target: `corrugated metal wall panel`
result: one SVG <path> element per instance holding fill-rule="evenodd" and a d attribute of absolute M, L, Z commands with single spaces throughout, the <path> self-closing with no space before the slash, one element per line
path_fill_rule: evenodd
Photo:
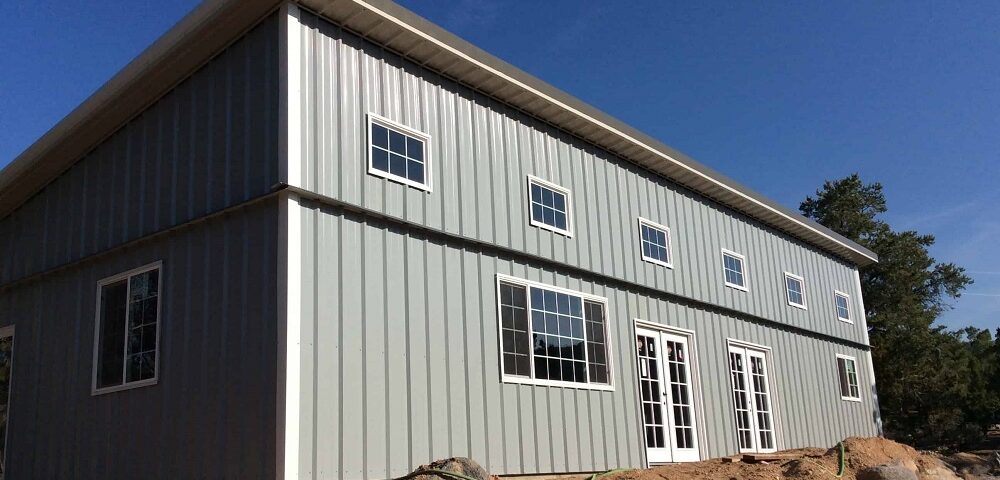
<path fill-rule="evenodd" d="M 5 283 L 57 266 L 267 193 L 278 180 L 278 64 L 277 15 L 272 15 L 99 145 L 0 223 L 0 283 Z"/>
<path fill-rule="evenodd" d="M 434 229 L 511 248 L 683 296 L 833 336 L 864 342 L 862 323 L 851 325 L 836 320 L 832 290 L 853 291 L 853 266 L 700 197 L 630 163 L 625 162 L 496 101 L 424 69 L 311 14 L 302 13 L 302 60 L 304 189 Z M 365 117 L 370 111 L 430 134 L 433 193 L 427 193 L 367 174 Z M 536 175 L 572 189 L 574 235 L 571 239 L 527 225 L 526 174 Z M 638 215 L 671 227 L 676 267 L 671 270 L 640 260 L 636 221 Z M 723 287 L 721 247 L 747 255 L 749 293 Z M 786 305 L 782 272 L 786 270 L 806 277 L 807 311 Z M 855 318 L 861 317 L 857 299 L 852 298 Z"/>
<path fill-rule="evenodd" d="M 629 288 L 627 282 L 599 282 L 577 272 L 570 274 L 486 247 L 481 247 L 325 205 L 304 201 L 302 209 L 303 303 L 312 307 L 303 310 L 303 358 L 314 359 L 314 366 L 304 369 L 303 409 L 301 466 L 306 478 L 386 478 L 404 474 L 416 466 L 438 458 L 471 455 L 493 473 L 541 473 L 600 470 L 641 466 L 644 457 L 637 405 L 633 318 L 694 330 L 703 412 L 702 452 L 705 458 L 731 454 L 737 450 L 726 350 L 727 337 L 771 347 L 774 373 L 772 380 L 781 447 L 828 446 L 849 435 L 875 435 L 868 379 L 861 374 L 862 403 L 840 400 L 834 354 L 856 355 L 860 372 L 867 368 L 863 350 L 685 305 Z M 500 383 L 495 274 L 505 274 L 608 297 L 616 390 L 607 392 Z"/>
<path fill-rule="evenodd" d="M 11 478 L 260 478 L 275 476 L 276 380 L 277 203 L 273 200 L 236 210 L 110 254 L 0 291 L 0 323 L 16 327 L 6 474 Z M 103 278 L 157 261 L 162 261 L 160 377 L 157 385 L 95 396 L 91 395 L 97 282 Z"/>

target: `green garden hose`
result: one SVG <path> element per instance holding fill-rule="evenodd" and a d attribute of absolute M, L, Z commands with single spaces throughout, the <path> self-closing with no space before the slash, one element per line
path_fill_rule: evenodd
<path fill-rule="evenodd" d="M 814 464 L 821 470 L 825 473 L 829 474 L 836 478 L 842 478 L 846 470 L 846 455 L 845 448 L 842 442 L 838 442 L 839 452 L 839 466 L 838 473 L 835 475 L 827 470 L 819 463 L 811 459 L 804 457 L 803 459 L 808 461 Z"/>

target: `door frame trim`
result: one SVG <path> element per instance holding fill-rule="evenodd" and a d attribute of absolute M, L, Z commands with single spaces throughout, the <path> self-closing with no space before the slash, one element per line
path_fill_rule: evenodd
<path fill-rule="evenodd" d="M 701 363 L 699 359 L 699 350 L 695 340 L 696 330 L 667 325 L 637 318 L 633 318 L 633 325 L 630 343 L 632 352 L 633 362 L 637 373 L 639 368 L 636 343 L 637 329 L 641 328 L 681 336 L 687 339 L 689 350 L 689 369 L 691 373 L 692 391 L 697 397 L 694 403 L 696 430 L 699 460 L 706 460 L 705 442 L 707 430 L 705 419 L 705 411 L 703 389 L 703 383 L 701 379 Z M 642 455 L 645 468 L 649 468 L 653 465 L 659 465 L 659 463 L 649 463 L 646 451 L 645 429 L 642 424 L 642 408 L 638 382 L 638 372 L 633 382 L 633 388 L 636 393 L 637 410 L 637 418 L 639 425 Z"/>
<path fill-rule="evenodd" d="M 767 363 L 768 385 L 770 389 L 769 393 L 772 409 L 772 421 L 774 425 L 774 433 L 775 451 L 781 451 L 786 449 L 784 431 L 782 427 L 781 410 L 779 395 L 778 378 L 776 374 L 775 359 L 772 347 L 733 338 L 727 337 L 725 341 L 726 363 L 727 373 L 729 369 L 729 347 L 733 347 L 756 350 L 764 354 Z M 729 388 L 728 392 L 730 408 L 730 412 L 735 416 L 735 401 L 733 397 L 734 387 L 731 374 L 729 374 Z M 736 442 L 737 452 L 741 453 L 738 441 Z M 735 418 L 730 427 L 735 428 Z"/>

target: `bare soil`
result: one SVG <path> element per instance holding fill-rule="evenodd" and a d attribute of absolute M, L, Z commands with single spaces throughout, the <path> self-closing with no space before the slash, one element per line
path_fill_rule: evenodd
<path fill-rule="evenodd" d="M 765 463 L 746 463 L 737 456 L 735 462 L 727 462 L 723 459 L 716 459 L 699 462 L 658 466 L 650 469 L 619 472 L 604 476 L 601 480 L 721 480 L 820 479 L 834 479 L 839 467 L 838 459 L 839 449 L 835 447 L 828 450 L 816 448 L 790 450 L 781 452 L 783 459 Z M 886 464 L 899 464 L 916 473 L 921 480 L 953 480 L 962 479 L 936 455 L 918 451 L 910 447 L 887 439 L 852 437 L 844 441 L 846 457 L 846 469 L 842 479 L 855 480 L 857 472 L 866 468 Z"/>

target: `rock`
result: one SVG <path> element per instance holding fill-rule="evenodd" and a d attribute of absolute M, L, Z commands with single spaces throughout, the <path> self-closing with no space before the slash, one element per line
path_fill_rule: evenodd
<path fill-rule="evenodd" d="M 914 472 L 901 465 L 895 464 L 891 465 L 883 465 L 862 469 L 856 475 L 857 480 L 919 480 Z"/>
<path fill-rule="evenodd" d="M 924 480 L 962 480 L 962 477 L 958 476 L 955 472 L 943 466 L 935 467 L 929 468 L 922 472 L 921 478 Z"/>
<path fill-rule="evenodd" d="M 491 480 L 493 477 L 480 465 L 475 461 L 471 459 L 462 457 L 456 457 L 443 460 L 438 460 L 433 462 L 428 465 L 423 465 L 414 470 L 414 473 L 430 470 L 442 470 L 457 473 L 478 480 Z M 413 477 L 412 480 L 456 480 L 450 477 L 445 477 L 431 472 Z"/>
<path fill-rule="evenodd" d="M 991 469 L 989 460 L 974 454 L 961 452 L 944 458 L 942 459 L 947 463 L 954 467 L 960 472 L 975 475 L 983 475 L 989 473 Z"/>

